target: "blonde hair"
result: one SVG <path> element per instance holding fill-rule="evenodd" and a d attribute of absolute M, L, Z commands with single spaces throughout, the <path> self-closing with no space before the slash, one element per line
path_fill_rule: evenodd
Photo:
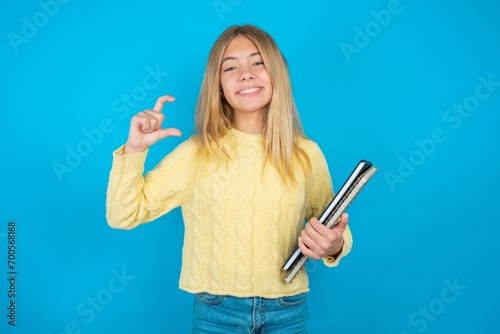
<path fill-rule="evenodd" d="M 296 182 L 295 171 L 295 160 L 299 164 L 307 176 L 311 169 L 311 163 L 307 155 L 298 145 L 298 140 L 305 137 L 293 97 L 287 62 L 272 37 L 260 28 L 252 25 L 231 26 L 221 34 L 214 44 L 209 55 L 196 108 L 195 127 L 204 157 L 216 153 L 213 149 L 217 148 L 225 154 L 225 150 L 221 143 L 221 139 L 232 126 L 233 110 L 226 100 L 222 99 L 221 78 L 221 67 L 223 56 L 228 45 L 236 36 L 243 36 L 249 38 L 257 47 L 262 57 L 273 87 L 273 92 L 271 100 L 265 108 L 263 115 L 263 144 L 267 159 L 280 173 L 285 181 Z"/>

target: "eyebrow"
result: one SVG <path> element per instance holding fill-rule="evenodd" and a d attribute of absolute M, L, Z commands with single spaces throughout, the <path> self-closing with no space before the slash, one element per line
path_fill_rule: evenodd
<path fill-rule="evenodd" d="M 238 59 L 238 57 L 234 57 L 228 56 L 230 57 L 225 57 L 222 62 L 221 64 L 223 64 L 225 61 Z M 246 58 L 250 58 L 255 56 L 259 56 L 262 54 L 259 52 L 255 52 L 251 54 Z"/>

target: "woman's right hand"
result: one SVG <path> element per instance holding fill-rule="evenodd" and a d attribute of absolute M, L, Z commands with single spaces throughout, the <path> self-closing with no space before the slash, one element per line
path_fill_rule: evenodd
<path fill-rule="evenodd" d="M 162 111 L 163 107 L 166 102 L 174 102 L 175 98 L 168 95 L 160 97 L 152 110 L 145 110 L 132 117 L 129 132 L 129 136 L 124 149 L 124 154 L 138 153 L 146 150 L 151 146 L 160 140 L 170 136 L 181 136 L 181 131 L 176 128 L 167 128 L 163 129 L 162 126 L 165 117 Z"/>

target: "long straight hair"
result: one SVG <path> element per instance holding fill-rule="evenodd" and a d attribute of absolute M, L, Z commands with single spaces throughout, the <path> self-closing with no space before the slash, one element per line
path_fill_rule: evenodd
<path fill-rule="evenodd" d="M 272 98 L 264 110 L 262 118 L 263 126 L 262 132 L 264 149 L 267 159 L 279 172 L 285 182 L 296 183 L 296 161 L 306 175 L 310 175 L 311 163 L 307 155 L 298 145 L 299 138 L 305 138 L 305 136 L 293 97 L 288 67 L 285 59 L 272 37 L 260 28 L 252 25 L 231 26 L 221 34 L 214 44 L 209 55 L 196 108 L 195 127 L 201 146 L 203 156 L 214 155 L 219 157 L 221 152 L 228 158 L 225 150 L 220 140 L 232 126 L 233 109 L 222 96 L 221 79 L 221 66 L 224 54 L 229 43 L 237 36 L 243 36 L 249 38 L 256 46 L 261 54 L 266 69 L 270 77 L 273 88 Z M 219 152 L 214 151 L 219 148 Z"/>

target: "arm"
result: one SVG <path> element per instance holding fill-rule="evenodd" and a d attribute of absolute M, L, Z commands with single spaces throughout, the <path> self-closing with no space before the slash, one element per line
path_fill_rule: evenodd
<path fill-rule="evenodd" d="M 348 214 L 343 214 L 339 223 L 331 229 L 321 224 L 316 217 L 319 217 L 333 197 L 333 188 L 331 179 L 326 160 L 318 146 L 315 143 L 308 151 L 312 166 L 311 189 L 309 199 L 308 223 L 302 232 L 299 241 L 299 247 L 303 254 L 311 258 L 318 259 L 323 258 L 324 262 L 327 266 L 334 266 L 338 265 L 339 261 L 350 252 L 352 245 L 352 236 L 348 225 Z"/>
<path fill-rule="evenodd" d="M 108 184 L 106 204 L 106 216 L 108 223 L 111 227 L 123 229 L 131 229 L 141 223 L 150 221 L 169 211 L 181 203 L 187 190 L 191 171 L 193 170 L 193 161 L 181 158 L 189 152 L 189 144 L 181 145 L 168 156 L 152 171 L 143 178 L 144 164 L 148 147 L 160 140 L 171 135 L 180 135 L 180 131 L 176 129 L 161 129 L 164 118 L 162 111 L 163 105 L 167 102 L 174 102 L 173 98 L 169 96 L 164 96 L 159 98 L 153 110 L 147 110 L 135 115 L 132 119 L 127 144 L 123 147 L 114 152 L 113 163 Z M 191 163 L 190 167 L 185 165 Z M 183 174 L 178 174 L 180 170 Z"/>
<path fill-rule="evenodd" d="M 124 146 L 114 152 L 112 167 L 109 178 L 106 203 L 106 217 L 109 225 L 114 228 L 121 229 L 131 229 L 142 223 L 149 222 L 163 215 L 182 204 L 189 193 L 191 188 L 196 167 L 195 160 L 195 143 L 189 139 L 181 144 L 169 154 L 152 170 L 143 177 L 144 162 L 148 151 L 132 154 L 123 154 Z"/>

